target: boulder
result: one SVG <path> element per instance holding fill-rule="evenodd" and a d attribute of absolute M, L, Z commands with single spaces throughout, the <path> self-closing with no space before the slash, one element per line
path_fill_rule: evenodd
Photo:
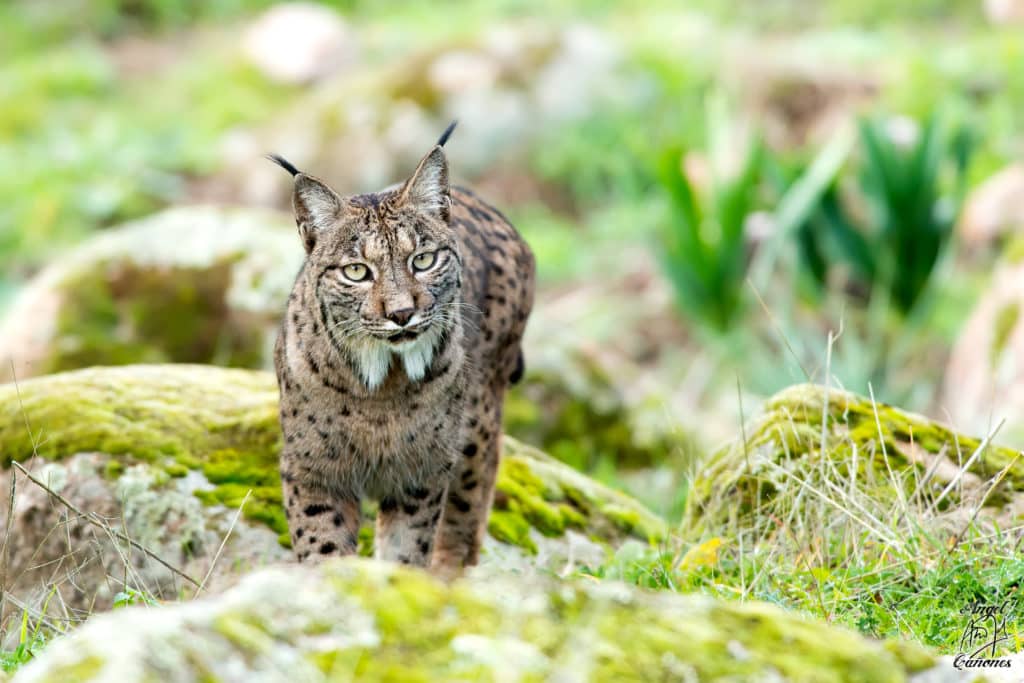
<path fill-rule="evenodd" d="M 964 243 L 971 247 L 978 248 L 988 245 L 1007 234 L 1013 234 L 1024 228 L 1024 163 L 1014 163 L 988 178 L 968 195 L 960 222 L 959 231 Z"/>
<path fill-rule="evenodd" d="M 354 61 L 357 51 L 354 44 L 354 33 L 337 12 L 323 5 L 303 2 L 289 2 L 270 7 L 245 30 L 242 41 L 242 51 L 246 59 L 270 80 L 290 85 L 305 84 L 330 75 Z"/>
<path fill-rule="evenodd" d="M 891 646 L 760 603 L 726 602 L 695 594 L 648 593 L 620 584 L 476 574 L 447 585 L 423 572 L 363 559 L 346 559 L 314 567 L 267 568 L 247 576 L 236 587 L 219 596 L 160 608 L 130 608 L 95 617 L 71 634 L 53 642 L 14 677 L 17 683 L 80 681 L 165 681 L 169 683 L 202 680 L 318 681 L 339 680 L 392 681 L 504 680 L 613 681 L 693 680 L 708 681 L 767 680 L 900 682 L 935 665 L 931 655 L 912 645 Z"/>
<path fill-rule="evenodd" d="M 269 365 L 275 331 L 303 255 L 290 218 L 272 212 L 196 206 L 166 210 L 151 217 L 100 233 L 47 267 L 20 292 L 0 324 L 0 381 L 10 381 L 12 360 L 17 379 L 86 366 L 150 362 L 195 362 L 250 367 Z"/>
<path fill-rule="evenodd" d="M 684 325 L 666 312 L 674 305 L 670 286 L 659 276 L 650 253 L 630 253 L 617 256 L 629 269 L 626 275 L 609 279 L 584 281 L 554 289 L 538 298 L 524 337 L 526 372 L 522 382 L 510 389 L 505 406 L 505 432 L 533 444 L 574 467 L 622 488 L 668 519 L 677 520 L 693 463 L 702 456 L 704 444 L 718 443 L 734 434 L 736 422 L 727 405 L 702 412 L 699 428 L 687 416 L 692 416 L 695 403 L 706 405 L 709 366 L 704 358 L 693 355 L 693 344 Z"/>
<path fill-rule="evenodd" d="M 1024 304 L 1024 262 L 1017 259 L 1007 261 L 998 267 L 987 290 L 979 297 L 977 305 L 964 324 L 952 349 L 943 380 L 942 408 L 948 412 L 953 422 L 962 428 L 981 432 L 990 429 L 1002 419 L 1019 415 L 1024 408 L 1024 321 L 1021 315 Z M 1024 435 L 1019 424 L 1011 423 L 1001 434 L 1013 444 L 1024 443 Z"/>
<path fill-rule="evenodd" d="M 746 532 L 758 540 L 772 538 L 782 521 L 799 518 L 803 526 L 817 513 L 821 519 L 850 518 L 884 540 L 897 532 L 885 520 L 895 520 L 911 511 L 922 511 L 921 522 L 956 535 L 975 519 L 1005 522 L 1020 514 L 1019 491 L 1024 490 L 1024 462 L 1015 451 L 958 433 L 937 422 L 846 391 L 809 384 L 790 387 L 767 400 L 758 419 L 745 427 L 746 437 L 724 447 L 701 465 L 690 492 L 686 520 L 687 531 L 698 536 L 710 529 L 717 535 Z"/>
<path fill-rule="evenodd" d="M 850 124 L 851 113 L 871 102 L 879 92 L 882 80 L 878 74 L 863 66 L 852 68 L 838 59 L 826 59 L 822 54 L 810 59 L 803 50 L 794 50 L 791 44 L 770 42 L 758 46 L 757 50 L 740 52 L 726 73 L 744 95 L 744 110 L 756 121 L 770 144 L 778 149 L 788 149 L 796 146 L 824 144 L 842 128 Z"/>
<path fill-rule="evenodd" d="M 628 387 L 612 373 L 604 360 L 581 349 L 561 349 L 559 354 L 550 346 L 535 345 L 539 353 L 529 356 L 527 372 L 521 383 L 511 388 L 505 406 L 505 429 L 518 438 L 538 445 L 550 454 L 582 471 L 592 471 L 611 464 L 622 471 L 666 465 L 683 467 L 693 462 L 698 449 L 691 435 L 682 431 L 666 412 L 662 401 L 653 394 L 630 395 Z"/>
<path fill-rule="evenodd" d="M 0 386 L 0 490 L 9 491 L 12 460 L 22 463 L 39 484 L 17 471 L 13 515 L 0 508 L 0 528 L 12 529 L 8 561 L 9 588 L 20 604 L 44 605 L 53 586 L 60 591 L 62 609 L 108 608 L 119 594 L 159 597 L 196 593 L 198 584 L 217 591 L 254 566 L 290 558 L 277 466 L 280 443 L 277 385 L 271 373 L 190 365 L 144 365 L 80 370 Z M 506 437 L 483 562 L 520 572 L 561 570 L 579 564 L 597 565 L 626 538 L 654 544 L 667 536 L 665 523 L 628 496 L 607 488 L 541 452 Z M 361 542 L 366 553 L 372 544 L 371 507 Z"/>
<path fill-rule="evenodd" d="M 386 61 L 324 81 L 296 100 L 295 105 L 266 125 L 237 132 L 223 150 L 222 170 L 212 182 L 221 193 L 245 205 L 284 202 L 288 186 L 280 172 L 259 158 L 269 149 L 280 152 L 299 167 L 329 180 L 336 189 L 345 194 L 377 190 L 408 175 L 451 120 L 458 119 L 461 124 L 446 149 L 457 177 L 472 179 L 497 169 L 521 168 L 523 151 L 557 125 L 574 121 L 635 90 L 637 78 L 628 79 L 623 72 L 620 49 L 614 37 L 591 26 L 580 24 L 557 28 L 530 23 L 496 26 L 475 36 L 398 53 Z"/>
<path fill-rule="evenodd" d="M 1007 25 L 1018 26 L 1024 23 L 1024 3 L 1019 0 L 984 0 L 982 2 L 985 14 L 989 21 L 997 25 Z"/>

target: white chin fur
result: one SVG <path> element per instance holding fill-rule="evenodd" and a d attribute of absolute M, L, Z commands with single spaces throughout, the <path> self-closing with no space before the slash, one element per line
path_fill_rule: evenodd
<path fill-rule="evenodd" d="M 382 383 L 390 368 L 391 358 L 391 350 L 386 342 L 374 339 L 366 339 L 352 349 L 355 361 L 362 379 L 369 389 L 374 390 Z"/>
<path fill-rule="evenodd" d="M 436 346 L 442 333 L 438 326 L 434 326 L 413 340 L 395 345 L 379 339 L 366 339 L 352 350 L 362 379 L 369 389 L 374 390 L 382 383 L 390 370 L 392 355 L 398 356 L 409 379 L 415 382 L 421 380 L 432 363 Z"/>
<path fill-rule="evenodd" d="M 414 340 L 401 345 L 396 349 L 396 353 L 401 357 L 405 371 L 410 380 L 415 382 L 421 380 L 432 363 L 435 349 L 442 333 L 438 325 L 434 325 Z"/>

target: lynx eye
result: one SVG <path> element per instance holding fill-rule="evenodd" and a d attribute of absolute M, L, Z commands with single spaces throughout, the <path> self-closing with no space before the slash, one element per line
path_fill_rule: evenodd
<path fill-rule="evenodd" d="M 352 281 L 357 282 L 363 281 L 369 278 L 370 274 L 369 268 L 365 264 L 359 263 L 354 263 L 346 265 L 342 268 L 342 272 L 346 278 Z"/>
<path fill-rule="evenodd" d="M 423 252 L 413 257 L 412 262 L 414 270 L 419 271 L 423 271 L 428 269 L 436 262 L 436 252 Z"/>

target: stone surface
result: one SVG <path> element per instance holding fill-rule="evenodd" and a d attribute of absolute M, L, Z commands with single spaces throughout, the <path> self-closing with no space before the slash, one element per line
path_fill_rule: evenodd
<path fill-rule="evenodd" d="M 616 376 L 606 359 L 579 349 L 555 348 L 553 344 L 533 344 L 538 353 L 529 355 L 527 372 L 522 382 L 510 390 L 505 409 L 505 430 L 526 441 L 537 444 L 550 454 L 582 471 L 591 471 L 610 464 L 621 470 L 662 466 L 684 467 L 695 459 L 698 449 L 691 435 L 684 433 L 667 412 L 658 397 L 650 393 L 631 396 L 626 380 Z"/>
<path fill-rule="evenodd" d="M 242 48 L 244 56 L 270 80 L 288 84 L 304 84 L 330 75 L 354 61 L 357 51 L 354 44 L 354 33 L 338 13 L 326 6 L 303 2 L 291 2 L 276 5 L 265 12 L 248 27 L 243 35 Z"/>
<path fill-rule="evenodd" d="M 11 381 L 11 360 L 18 379 L 77 367 L 145 362 L 199 362 L 248 367 L 268 366 L 276 327 L 303 254 L 290 219 L 278 213 L 208 207 L 177 208 L 98 234 L 42 271 L 21 292 L 0 324 L 0 381 Z"/>
<path fill-rule="evenodd" d="M 973 248 L 987 245 L 1008 233 L 1017 232 L 1024 228 L 1024 164 L 1016 163 L 1005 168 L 988 178 L 969 194 L 965 203 L 959 229 L 960 234 L 965 243 Z"/>
<path fill-rule="evenodd" d="M 1024 432 L 1015 417 L 1024 409 L 1024 322 L 1021 315 L 1024 304 L 1024 263 L 1008 261 L 997 268 L 988 289 L 984 292 L 962 328 L 952 349 L 943 380 L 942 406 L 959 427 L 981 433 L 991 429 L 1004 418 L 1010 422 L 1000 434 L 1009 444 L 1024 445 Z"/>
<path fill-rule="evenodd" d="M 719 536 L 726 529 L 760 530 L 766 539 L 777 528 L 778 520 L 792 519 L 798 511 L 804 516 L 811 505 L 833 504 L 867 520 L 867 526 L 885 538 L 886 527 L 867 516 L 875 511 L 920 507 L 930 512 L 924 517 L 934 525 L 960 529 L 977 508 L 981 519 L 1017 515 L 1020 511 L 1018 491 L 1024 490 L 1024 462 L 1015 451 L 992 444 L 982 449 L 982 440 L 957 433 L 938 422 L 842 390 L 807 384 L 788 388 L 766 402 L 759 417 L 744 428 L 748 436 L 719 451 L 699 467 L 688 502 L 687 524 L 694 533 L 713 528 Z"/>
<path fill-rule="evenodd" d="M 461 122 L 446 150 L 456 179 L 465 180 L 508 167 L 520 168 L 523 149 L 559 123 L 574 121 L 627 90 L 621 70 L 621 52 L 613 37 L 585 24 L 556 28 L 530 23 L 496 26 L 478 36 L 416 50 L 354 74 L 342 74 L 319 84 L 270 124 L 238 133 L 224 153 L 224 170 L 213 181 L 222 193 L 245 205 L 285 203 L 289 187 L 280 171 L 259 158 L 269 149 L 281 153 L 299 168 L 325 178 L 343 195 L 375 190 L 405 178 L 453 118 Z"/>
<path fill-rule="evenodd" d="M 982 4 L 987 18 L 993 23 L 999 25 L 1019 25 L 1024 24 L 1024 3 L 1020 0 L 983 0 Z"/>
<path fill-rule="evenodd" d="M 932 657 L 914 646 L 892 647 L 758 603 L 719 602 L 701 595 L 650 594 L 615 583 L 571 582 L 480 573 L 446 586 L 423 572 L 354 558 L 316 567 L 272 568 L 251 574 L 223 596 L 159 608 L 131 608 L 96 617 L 70 635 L 55 641 L 15 676 L 16 683 L 82 681 L 163 681 L 168 683 L 202 680 L 297 681 L 448 681 L 452 680 L 549 681 L 695 680 L 706 681 L 847 681 L 895 683 L 933 665 Z"/>
<path fill-rule="evenodd" d="M 757 50 L 744 52 L 733 58 L 736 63 L 728 72 L 744 94 L 745 106 L 771 145 L 781 148 L 811 144 L 824 144 L 841 128 L 851 122 L 852 112 L 872 100 L 879 92 L 882 79 L 869 68 L 852 68 L 828 53 L 816 54 L 812 57 L 801 51 L 794 51 L 791 45 L 784 42 L 759 45 Z"/>
<path fill-rule="evenodd" d="M 11 459 L 22 462 L 83 513 L 95 514 L 201 583 L 216 562 L 208 584 L 213 591 L 255 565 L 289 558 L 277 463 L 280 442 L 276 383 L 271 373 L 190 365 L 153 365 L 79 370 L 0 386 L 0 461 L 9 476 Z M 653 543 L 666 538 L 666 524 L 630 497 L 607 488 L 541 452 L 506 437 L 484 561 L 523 572 L 562 570 L 580 563 L 597 564 L 627 537 Z M 81 519 L 19 474 L 11 537 L 18 537 L 9 566 L 19 600 L 41 606 L 48 586 L 59 585 L 62 605 L 107 607 L 126 587 L 161 598 L 194 593 L 196 588 L 163 566 Z M 372 542 L 372 526 L 366 525 L 362 541 L 367 552 Z M 5 506 L 0 512 L 0 529 L 8 523 Z"/>

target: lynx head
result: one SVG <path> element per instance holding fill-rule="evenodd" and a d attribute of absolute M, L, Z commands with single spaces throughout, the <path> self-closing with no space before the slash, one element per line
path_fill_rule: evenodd
<path fill-rule="evenodd" d="M 346 197 L 340 196 L 323 181 L 302 172 L 280 157 L 270 158 L 293 174 L 295 181 L 292 200 L 297 228 L 308 255 L 305 272 L 316 309 L 309 312 L 322 323 L 329 343 L 352 362 L 367 387 L 374 390 L 387 375 L 394 356 L 399 357 L 410 380 L 421 380 L 432 362 L 436 346 L 459 320 L 458 306 L 461 277 L 461 258 L 455 236 L 449 224 L 451 204 L 447 162 L 442 147 L 456 124 L 452 123 L 438 142 L 420 162 L 411 177 L 403 183 L 380 192 Z"/>

